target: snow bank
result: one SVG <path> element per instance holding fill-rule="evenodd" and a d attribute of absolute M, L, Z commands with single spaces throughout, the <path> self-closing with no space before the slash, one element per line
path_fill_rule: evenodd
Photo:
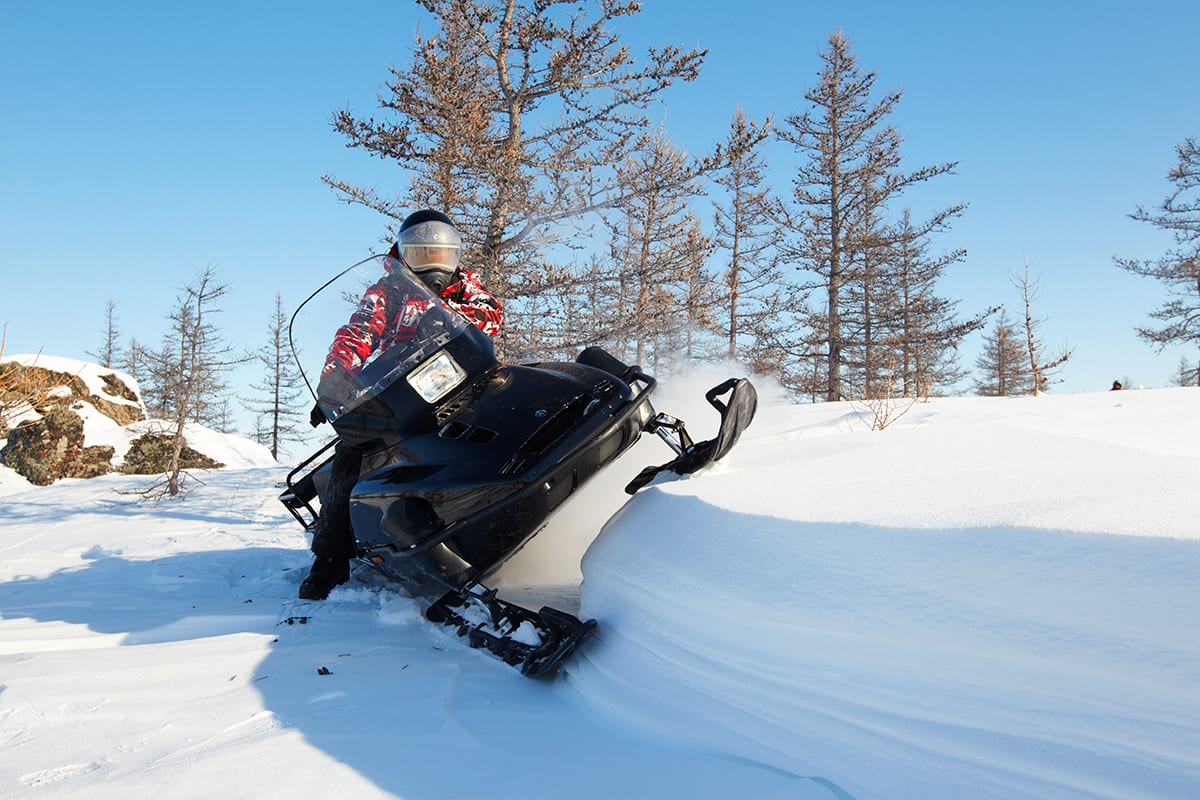
<path fill-rule="evenodd" d="M 331 793 L 374 798 L 463 797 L 810 800 L 1200 798 L 1200 519 L 1193 500 L 1200 481 L 1200 390 L 1188 389 L 1004 400 L 962 398 L 916 405 L 884 432 L 869 431 L 870 410 L 847 404 L 766 407 L 726 462 L 690 479 L 662 480 L 626 503 L 622 484 L 667 450 L 649 436 L 594 482 L 517 559 L 536 556 L 505 576 L 557 606 L 571 577 L 584 550 L 583 585 L 567 586 L 599 631 L 566 666 L 566 680 L 534 681 L 421 619 L 419 607 L 364 569 L 322 603 L 297 600 L 297 586 L 311 562 L 306 535 L 276 500 L 285 467 L 214 470 L 186 497 L 155 503 L 127 494 L 147 479 L 120 475 L 13 489 L 0 502 L 0 747 L 0 794 L 6 798 L 171 796 L 292 797 Z M 714 379 L 666 384 L 656 406 L 685 418 L 696 435 L 710 435 L 716 415 L 698 399 Z M 593 533 L 624 504 L 589 549 Z"/>
<path fill-rule="evenodd" d="M 599 634 L 570 680 L 591 702 L 625 721 L 831 782 L 857 798 L 1186 797 L 1200 791 L 1200 642 L 1194 634 L 1200 614 L 1200 532 L 1193 498 L 1200 481 L 1200 391 L 1183 389 L 1054 398 L 940 400 L 913 406 L 893 428 L 871 433 L 868 413 L 844 404 L 766 408 L 729 459 L 706 474 L 660 484 L 634 499 L 589 548 L 583 566 L 582 613 L 600 620 Z"/>

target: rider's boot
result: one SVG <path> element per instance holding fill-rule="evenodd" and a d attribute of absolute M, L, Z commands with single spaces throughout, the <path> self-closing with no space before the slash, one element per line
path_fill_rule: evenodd
<path fill-rule="evenodd" d="M 300 585 L 299 590 L 299 598 L 309 600 L 324 600 L 333 588 L 348 581 L 350 572 L 348 560 L 331 557 L 323 557 L 316 557 L 308 575 Z"/>

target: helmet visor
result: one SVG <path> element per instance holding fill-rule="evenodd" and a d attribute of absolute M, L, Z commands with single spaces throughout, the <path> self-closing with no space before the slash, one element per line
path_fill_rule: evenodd
<path fill-rule="evenodd" d="M 459 265 L 459 247 L 450 245 L 406 244 L 401 247 L 401 255 L 405 263 L 415 272 L 421 272 L 431 270 L 453 271 Z"/>

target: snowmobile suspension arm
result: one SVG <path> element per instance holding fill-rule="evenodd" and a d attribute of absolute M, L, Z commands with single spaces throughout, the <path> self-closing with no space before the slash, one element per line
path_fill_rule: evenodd
<path fill-rule="evenodd" d="M 656 433 L 677 455 L 681 455 L 693 448 L 694 444 L 690 436 L 687 432 L 683 421 L 664 413 L 659 412 L 646 426 L 646 431 Z"/>

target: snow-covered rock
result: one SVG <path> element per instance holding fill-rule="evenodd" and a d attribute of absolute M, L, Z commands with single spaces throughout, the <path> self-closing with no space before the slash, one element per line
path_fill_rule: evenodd
<path fill-rule="evenodd" d="M 136 381 L 129 375 L 88 362 L 56 356 L 18 355 L 5 358 L 0 367 L 0 389 L 9 389 L 7 396 L 0 396 L 10 430 L 0 430 L 9 439 L 0 441 L 0 459 L 5 467 L 0 474 L 0 492 L 6 484 L 22 485 L 14 480 L 14 474 L 35 485 L 46 485 L 63 478 L 88 478 L 114 471 L 153 473 L 163 470 L 162 458 L 155 458 L 156 444 L 173 433 L 170 424 L 149 418 Z M 183 464 L 184 469 L 238 468 L 275 465 L 268 449 L 236 435 L 219 433 L 191 423 L 183 431 L 186 445 Z"/>

